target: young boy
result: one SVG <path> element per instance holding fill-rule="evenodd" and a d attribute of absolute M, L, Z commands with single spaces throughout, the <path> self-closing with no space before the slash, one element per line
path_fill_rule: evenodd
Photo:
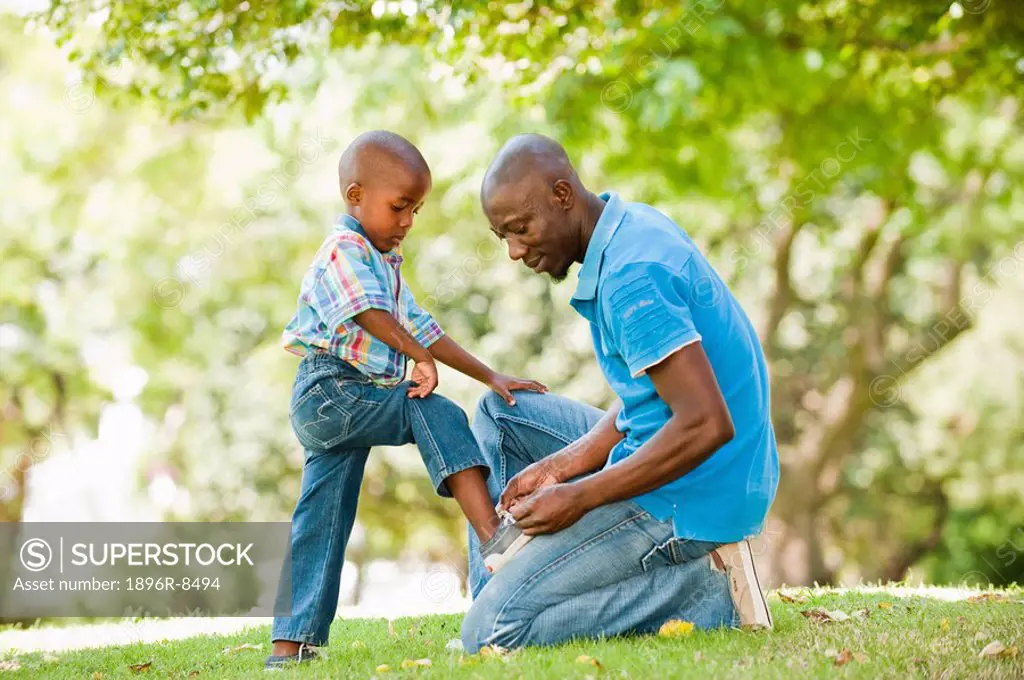
<path fill-rule="evenodd" d="M 306 452 L 301 491 L 292 520 L 292 616 L 275 618 L 272 634 L 273 648 L 265 666 L 269 670 L 317 657 L 315 646 L 325 644 L 336 609 L 344 552 L 354 521 L 360 485 L 370 446 L 416 443 L 439 496 L 455 498 L 479 538 L 485 563 L 494 572 L 529 540 L 507 515 L 499 519 L 485 483 L 489 470 L 460 407 L 434 392 L 438 379 L 435 359 L 485 384 L 514 405 L 513 390 L 548 391 L 543 384 L 495 373 L 445 335 L 431 316 L 418 306 L 400 274 L 400 246 L 431 187 L 431 173 L 419 150 L 404 138 L 384 130 L 361 134 L 344 152 L 339 163 L 340 188 L 348 209 L 319 250 L 302 283 L 297 314 L 286 327 L 283 338 L 285 349 L 303 357 L 297 372 L 290 409 L 291 424 Z M 415 362 L 410 382 L 404 382 L 407 358 Z"/>

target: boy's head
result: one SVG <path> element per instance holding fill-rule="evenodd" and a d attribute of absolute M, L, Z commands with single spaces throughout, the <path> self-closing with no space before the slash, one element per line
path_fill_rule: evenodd
<path fill-rule="evenodd" d="M 402 136 L 386 131 L 371 131 L 359 135 L 342 154 L 338 167 L 341 193 L 348 207 L 348 212 L 360 222 L 372 243 L 379 251 L 386 252 L 397 247 L 412 228 L 413 219 L 431 188 L 431 176 L 429 167 L 417 148 Z"/>

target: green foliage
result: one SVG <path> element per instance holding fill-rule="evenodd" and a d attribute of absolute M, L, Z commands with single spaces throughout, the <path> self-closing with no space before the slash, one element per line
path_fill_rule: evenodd
<path fill-rule="evenodd" d="M 1024 364 L 1014 282 L 1006 267 L 1024 271 L 1024 137 L 1020 109 L 1024 21 L 1010 3 L 755 3 L 651 3 L 633 1 L 592 3 L 287 3 L 287 7 L 196 2 L 150 8 L 123 2 L 96 16 L 82 3 L 56 2 L 33 23 L 51 29 L 81 75 L 61 92 L 65 66 L 35 41 L 11 35 L 0 58 L 14 63 L 3 89 L 32 78 L 37 98 L 9 116 L 18 134 L 1 138 L 17 163 L 7 168 L 19 213 L 3 213 L 2 319 L 26 339 L 6 360 L 0 394 L 11 422 L 0 435 L 6 463 L 64 411 L 86 436 L 115 390 L 86 365 L 86 341 L 111 347 L 148 376 L 137 399 L 156 431 L 148 446 L 152 475 L 167 470 L 188 493 L 174 507 L 187 517 L 284 517 L 297 494 L 300 458 L 284 413 L 294 361 L 276 347 L 302 274 L 337 205 L 330 167 L 342 145 L 361 129 L 387 126 L 416 141 L 434 169 L 435 188 L 407 249 L 411 287 L 453 336 L 496 366 L 546 381 L 560 392 L 604 406 L 611 397 L 593 361 L 586 327 L 566 306 L 573 282 L 553 285 L 520 272 L 489 238 L 477 205 L 478 180 L 502 140 L 522 130 L 542 130 L 564 141 L 587 184 L 653 203 L 678 221 L 705 249 L 759 327 L 771 365 L 774 415 L 784 469 L 773 521 L 780 525 L 776 576 L 789 582 L 903 575 L 922 558 L 933 579 L 973 570 L 970 559 L 937 562 L 934 556 L 987 550 L 1007 534 L 965 532 L 966 519 L 1022 507 L 1019 416 L 1023 382 L 1010 379 Z M 374 528 L 368 554 L 395 554 L 414 539 L 435 547 L 458 540 L 456 511 L 433 500 L 422 477 L 406 485 L 407 453 L 374 456 L 360 521 Z M 443 373 L 441 390 L 471 409 L 481 387 Z M 411 515 L 423 520 L 427 534 L 414 538 L 403 528 Z"/>

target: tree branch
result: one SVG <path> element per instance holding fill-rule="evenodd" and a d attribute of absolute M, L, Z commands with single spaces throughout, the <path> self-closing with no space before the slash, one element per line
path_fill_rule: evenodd
<path fill-rule="evenodd" d="M 930 531 L 925 537 L 906 546 L 883 567 L 880 578 L 889 582 L 903 581 L 908 570 L 923 557 L 937 547 L 941 541 L 946 522 L 950 511 L 949 499 L 942 489 L 941 482 L 935 482 L 930 488 L 928 494 L 932 498 L 936 513 Z"/>
<path fill-rule="evenodd" d="M 774 353 L 778 328 L 794 298 L 790 270 L 792 248 L 795 238 L 803 226 L 802 222 L 790 222 L 777 240 L 774 261 L 774 292 L 769 302 L 767 319 L 762 335 L 764 339 L 766 352 L 770 358 Z"/>

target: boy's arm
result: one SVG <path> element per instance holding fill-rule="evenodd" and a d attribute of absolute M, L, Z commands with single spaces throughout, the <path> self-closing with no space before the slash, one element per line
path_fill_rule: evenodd
<path fill-rule="evenodd" d="M 515 401 L 511 390 L 524 389 L 540 392 L 545 392 L 549 389 L 544 385 L 536 381 L 520 379 L 497 373 L 471 354 L 462 348 L 453 340 L 449 336 L 445 335 L 430 345 L 429 351 L 435 359 L 468 376 L 486 385 L 499 394 L 511 405 L 515 405 Z"/>
<path fill-rule="evenodd" d="M 353 320 L 361 327 L 376 338 L 396 351 L 408 356 L 417 362 L 412 374 L 412 381 L 417 385 L 409 390 L 409 397 L 425 397 L 435 389 L 438 381 L 436 368 L 430 351 L 425 348 L 406 330 L 398 322 L 389 312 L 378 309 L 369 309 L 354 316 Z"/>

